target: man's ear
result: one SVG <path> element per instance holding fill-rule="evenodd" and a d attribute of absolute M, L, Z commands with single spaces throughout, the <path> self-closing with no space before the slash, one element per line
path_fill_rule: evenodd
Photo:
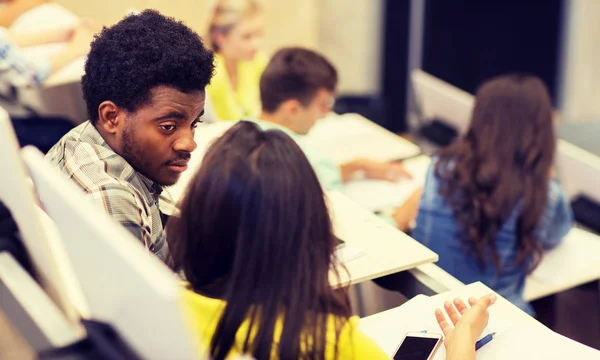
<path fill-rule="evenodd" d="M 125 111 L 119 107 L 112 101 L 104 101 L 99 105 L 98 110 L 98 119 L 97 126 L 101 127 L 105 132 L 110 134 L 114 134 L 123 126 L 125 117 Z"/>
<path fill-rule="evenodd" d="M 298 100 L 294 99 L 289 99 L 291 100 L 287 100 L 282 103 L 281 102 L 280 109 L 286 114 L 291 115 L 295 115 L 301 110 L 302 106 L 302 105 Z"/>

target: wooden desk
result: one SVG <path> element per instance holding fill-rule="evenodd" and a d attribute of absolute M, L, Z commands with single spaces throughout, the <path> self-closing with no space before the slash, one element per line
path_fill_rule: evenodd
<path fill-rule="evenodd" d="M 438 258 L 437 254 L 394 227 L 386 223 L 381 219 L 358 205 L 339 192 L 329 192 L 327 196 L 335 234 L 350 245 L 359 248 L 366 254 L 344 264 L 348 272 L 341 271 L 341 283 L 332 278 L 332 284 L 336 285 L 347 283 L 354 284 L 399 272 L 412 269 L 420 265 L 436 262 Z"/>
<path fill-rule="evenodd" d="M 54 116 L 65 117 L 75 124 L 79 124 L 87 119 L 86 107 L 82 97 L 81 84 L 81 78 L 84 73 L 85 56 L 82 56 L 50 76 L 41 86 L 34 88 L 25 88 L 19 89 L 19 99 L 20 103 L 32 108 L 41 116 Z M 32 28 L 42 31 L 60 29 L 78 24 L 79 20 L 78 16 L 61 5 L 54 3 L 47 3 L 35 7 L 22 15 L 11 25 L 10 30 L 14 32 L 29 32 Z M 21 49 L 25 57 L 32 59 L 54 55 L 62 51 L 67 47 L 67 43 L 54 43 Z"/>
<path fill-rule="evenodd" d="M 55 348 L 60 348 L 74 343 L 82 338 L 76 329 L 38 284 L 20 265 L 9 253 L 0 253 L 0 307 L 12 324 L 21 334 L 30 346 L 37 351 L 45 351 Z"/>
<path fill-rule="evenodd" d="M 375 159 L 382 161 L 391 161 L 409 157 L 419 154 L 420 150 L 418 146 L 357 114 L 347 114 L 339 115 L 333 114 L 317 122 L 306 138 L 306 144 L 315 149 L 327 155 L 339 164 L 361 158 Z"/>
<path fill-rule="evenodd" d="M 497 302 L 489 309 L 490 317 L 486 332 L 497 332 L 495 339 L 488 345 L 477 352 L 477 359 L 563 359 L 567 358 L 588 359 L 600 359 L 600 352 L 575 342 L 553 332 L 499 295 Z M 471 295 L 477 298 L 494 292 L 480 282 L 428 298 L 423 296 L 418 297 L 399 307 L 361 319 L 359 323 L 359 329 L 374 340 L 391 357 L 406 332 L 426 330 L 430 332 L 441 333 L 435 319 L 434 308 L 442 308 L 444 301 L 450 301 L 455 298 L 468 299 Z M 445 348 L 441 348 L 433 359 L 445 359 Z"/>
<path fill-rule="evenodd" d="M 558 128 L 558 133 L 560 138 L 585 150 L 595 155 L 600 157 L 600 143 L 598 140 L 598 136 L 600 136 L 600 120 L 592 120 L 594 121 L 578 122 L 565 122 L 560 124 Z"/>
<path fill-rule="evenodd" d="M 545 255 L 539 266 L 526 280 L 525 289 L 523 297 L 527 301 L 532 301 L 570 289 L 600 279 L 600 237 L 581 229 L 573 228 L 558 247 Z"/>
<path fill-rule="evenodd" d="M 87 112 L 86 105 L 83 99 L 83 94 L 81 86 L 81 79 L 84 73 L 84 66 L 85 58 L 83 57 L 68 65 L 50 77 L 42 84 L 38 87 L 27 87 L 18 89 L 18 99 L 20 103 L 33 109 L 41 116 L 54 116 L 63 117 L 71 121 L 73 124 L 78 125 L 87 119 Z"/>
<path fill-rule="evenodd" d="M 560 292 L 586 283 L 600 279 L 600 237 L 584 230 L 573 228 L 559 246 L 544 257 L 538 269 L 527 278 L 524 296 L 524 300 L 531 301 Z M 574 145 L 563 140 L 559 140 L 557 154 L 557 172 L 567 195 L 571 200 L 580 193 L 588 196 L 596 201 L 600 201 L 600 188 L 597 180 L 600 176 L 600 158 Z"/>

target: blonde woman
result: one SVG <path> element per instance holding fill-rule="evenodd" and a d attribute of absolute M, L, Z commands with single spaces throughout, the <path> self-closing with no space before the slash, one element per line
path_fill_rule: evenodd
<path fill-rule="evenodd" d="M 260 48 L 262 37 L 262 22 L 260 5 L 254 0 L 217 0 L 215 6 L 207 38 L 210 46 L 215 52 L 216 73 L 207 91 L 211 107 L 217 119 L 224 120 L 235 120 L 258 116 L 260 112 L 259 79 L 268 60 L 266 56 L 260 52 Z"/>

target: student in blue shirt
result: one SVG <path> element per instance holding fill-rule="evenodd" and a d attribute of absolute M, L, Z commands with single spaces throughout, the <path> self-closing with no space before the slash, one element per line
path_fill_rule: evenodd
<path fill-rule="evenodd" d="M 463 282 L 467 283 L 481 281 L 524 310 L 533 313 L 530 305 L 523 300 L 525 277 L 539 262 L 544 251 L 557 246 L 572 227 L 573 217 L 568 200 L 553 172 L 553 161 L 556 148 L 556 139 L 550 95 L 541 80 L 534 76 L 510 75 L 495 78 L 483 84 L 477 92 L 469 130 L 465 136 L 441 151 L 434 159 L 427 175 L 413 237 L 439 254 L 439 266 Z"/>

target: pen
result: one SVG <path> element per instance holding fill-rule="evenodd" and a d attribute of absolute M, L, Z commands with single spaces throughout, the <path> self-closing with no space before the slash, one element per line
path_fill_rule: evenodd
<path fill-rule="evenodd" d="M 491 341 L 494 337 L 496 333 L 492 333 L 477 341 L 475 347 L 476 347 L 476 351 L 478 350 Z"/>

